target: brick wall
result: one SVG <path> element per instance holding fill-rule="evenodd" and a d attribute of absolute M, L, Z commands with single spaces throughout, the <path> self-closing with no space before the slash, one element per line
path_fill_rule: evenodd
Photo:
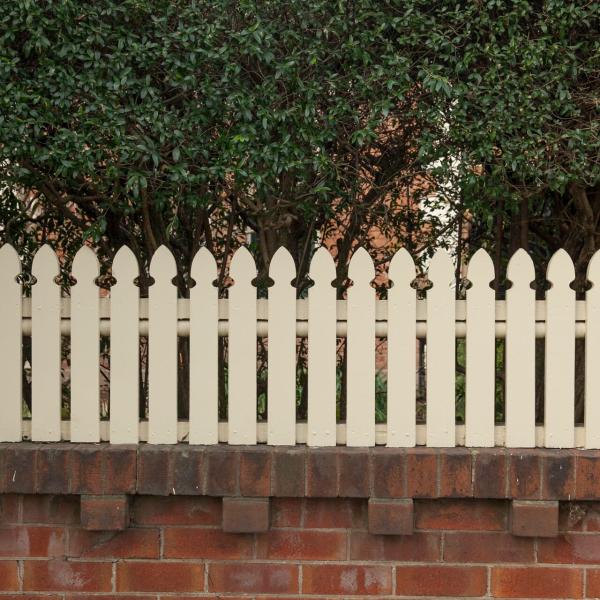
<path fill-rule="evenodd" d="M 361 598 L 367 596 L 409 598 L 600 598 L 600 575 L 600 454 L 587 452 L 537 452 L 417 450 L 324 451 L 256 449 L 197 449 L 192 457 L 187 447 L 130 449 L 82 446 L 25 444 L 0 447 L 0 600 L 180 600 L 196 598 Z M 188 489 L 181 495 L 172 493 L 185 484 Z"/>

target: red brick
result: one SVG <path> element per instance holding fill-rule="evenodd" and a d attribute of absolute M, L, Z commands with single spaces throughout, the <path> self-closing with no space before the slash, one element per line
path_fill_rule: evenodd
<path fill-rule="evenodd" d="M 372 473 L 372 492 L 373 496 L 381 498 L 401 498 L 406 497 L 406 451 L 402 449 L 391 449 L 386 448 L 387 452 L 375 451 L 372 458 L 373 462 Z"/>
<path fill-rule="evenodd" d="M 219 446 L 213 446 L 206 452 L 205 459 L 207 462 L 205 486 L 205 493 L 210 496 L 234 496 L 239 494 L 239 483 L 238 479 L 239 469 L 239 453 L 237 450 Z"/>
<path fill-rule="evenodd" d="M 137 459 L 138 445 L 123 445 L 113 446 L 109 445 L 103 449 L 104 455 L 104 488 L 103 493 L 108 494 L 131 494 L 135 493 L 137 484 Z M 172 451 L 172 447 L 169 447 L 169 451 Z"/>
<path fill-rule="evenodd" d="M 413 533 L 414 525 L 413 499 L 386 499 L 370 498 L 368 504 L 368 528 L 370 533 L 385 535 L 409 535 Z"/>
<path fill-rule="evenodd" d="M 72 448 L 70 444 L 53 444 L 49 445 L 40 445 L 38 450 L 37 467 L 37 478 L 36 493 L 49 493 L 64 494 L 69 492 L 70 488 L 70 456 Z"/>
<path fill-rule="evenodd" d="M 69 535 L 68 556 L 79 558 L 115 558 L 119 559 L 140 558 L 150 559 L 159 557 L 159 529 L 143 528 L 145 529 L 129 529 L 119 532 L 107 531 L 97 532 L 87 531 L 80 529 L 72 529 Z"/>
<path fill-rule="evenodd" d="M 451 448 L 445 450 L 440 454 L 439 461 L 439 495 L 442 497 L 469 497 L 473 495 L 472 490 L 472 458 L 471 451 L 465 448 Z"/>
<path fill-rule="evenodd" d="M 93 562 L 76 562 L 60 560 L 53 560 L 49 561 L 25 561 L 24 566 L 24 591 L 46 591 L 51 592 L 64 591 L 73 592 L 77 591 L 94 592 L 107 592 L 112 590 L 112 567 L 111 563 Z"/>
<path fill-rule="evenodd" d="M 63 600 L 63 595 L 53 594 L 3 594 L 0 596 L 1 600 Z M 94 596 L 98 600 L 105 600 L 106 596 Z M 68 600 L 73 600 L 74 596 L 67 596 Z M 89 596 L 85 597 L 86 596 L 82 597 L 89 599 Z"/>
<path fill-rule="evenodd" d="M 491 586 L 492 596 L 496 598 L 547 598 L 551 599 L 568 598 L 582 598 L 583 590 L 583 572 L 577 569 L 567 568 L 525 567 L 495 567 L 492 569 Z"/>
<path fill-rule="evenodd" d="M 157 600 L 158 597 L 154 595 L 141 595 L 137 594 L 133 595 L 122 594 L 95 594 L 91 595 L 87 594 L 65 594 L 65 600 Z M 168 600 L 191 600 L 189 596 L 179 598 L 176 596 L 168 596 Z M 47 600 L 46 596 L 34 596 L 29 600 Z M 5 600 L 3 596 L 0 600 Z"/>
<path fill-rule="evenodd" d="M 0 489 L 5 493 L 15 493 L 32 494 L 36 492 L 36 482 L 38 451 L 38 446 L 34 444 L 30 444 L 21 442 L 4 446 L 1 454 L 4 462 L 3 470 L 0 475 L 3 480 L 0 484 Z"/>
<path fill-rule="evenodd" d="M 271 527 L 275 528 L 300 527 L 302 518 L 303 499 L 297 498 L 271 498 Z"/>
<path fill-rule="evenodd" d="M 509 453 L 509 497 L 520 499 L 539 499 L 541 496 L 541 458 L 538 450 L 511 450 Z"/>
<path fill-rule="evenodd" d="M 521 562 L 525 563 L 534 561 L 534 543 L 532 539 L 516 537 L 508 533 L 502 532 L 450 532 L 445 534 L 444 545 L 444 562 L 467 563 Z"/>
<path fill-rule="evenodd" d="M 302 590 L 303 594 L 365 595 L 381 595 L 390 594 L 392 590 L 392 579 L 391 568 L 387 566 L 377 565 L 366 566 L 349 564 L 341 565 L 309 565 L 303 566 L 303 573 Z"/>
<path fill-rule="evenodd" d="M 600 499 L 600 458 L 597 452 L 587 451 L 581 451 L 577 453 L 576 462 L 576 496 L 578 500 L 592 499 Z"/>
<path fill-rule="evenodd" d="M 84 529 L 98 531 L 113 531 L 125 529 L 129 524 L 129 501 L 128 497 L 124 495 L 108 496 L 91 496 L 85 495 L 81 497 L 81 524 Z"/>
<path fill-rule="evenodd" d="M 339 531 L 307 530 L 276 530 L 257 536 L 256 558 L 263 558 L 283 560 L 342 560 L 346 558 L 347 536 L 345 532 Z"/>
<path fill-rule="evenodd" d="M 554 537 L 558 535 L 558 501 L 526 501 L 514 500 L 511 505 L 511 531 L 513 535 L 531 537 Z"/>
<path fill-rule="evenodd" d="M 0 557 L 55 557 L 60 556 L 64 553 L 65 545 L 65 539 L 64 530 L 54 527 L 33 526 L 29 525 L 25 526 L 9 526 L 0 528 Z"/>
<path fill-rule="evenodd" d="M 326 448 L 324 449 L 312 449 L 307 455 L 306 475 L 307 481 L 307 497 L 336 497 L 338 494 L 338 456 L 336 448 Z"/>
<path fill-rule="evenodd" d="M 173 453 L 171 447 L 165 447 L 158 445 L 142 445 L 138 451 L 137 484 L 137 494 L 160 495 L 168 495 L 173 493 L 173 482 L 172 473 Z"/>
<path fill-rule="evenodd" d="M 418 533 L 408 536 L 387 536 L 373 535 L 366 532 L 353 531 L 351 537 L 350 556 L 351 560 L 366 561 L 396 561 L 417 562 L 424 561 L 431 562 L 440 560 L 441 536 L 437 533 Z"/>
<path fill-rule="evenodd" d="M 205 453 L 202 447 L 186 446 L 178 447 L 173 456 L 173 482 L 174 494 L 181 495 L 197 495 L 203 493 L 203 479 L 205 458 L 204 460 Z"/>
<path fill-rule="evenodd" d="M 551 500 L 564 499 L 570 499 L 575 497 L 575 455 L 571 452 L 567 450 L 561 450 L 557 451 L 547 451 L 542 454 L 543 469 L 542 498 Z"/>
<path fill-rule="evenodd" d="M 271 495 L 278 497 L 303 497 L 305 493 L 305 457 L 306 451 L 303 449 L 283 449 L 279 448 L 274 451 L 272 457 Z"/>
<path fill-rule="evenodd" d="M 233 559 L 251 558 L 253 553 L 253 536 L 245 534 L 234 534 L 225 532 L 220 529 L 190 528 L 178 528 L 170 527 L 164 529 L 164 547 L 163 551 L 166 558 L 182 558 Z"/>
<path fill-rule="evenodd" d="M 339 454 L 339 493 L 340 497 L 353 498 L 367 498 L 370 494 L 370 479 L 369 474 L 370 464 L 370 457 L 368 452 L 364 449 L 342 447 L 338 450 Z"/>
<path fill-rule="evenodd" d="M 328 529 L 360 527 L 363 523 L 362 514 L 365 504 L 365 500 L 340 498 L 339 499 L 325 498 L 310 498 L 305 500 L 305 509 L 304 526 L 307 528 L 323 528 Z"/>
<path fill-rule="evenodd" d="M 438 496 L 437 484 L 438 478 L 438 455 L 436 450 L 428 448 L 413 448 L 406 451 L 407 474 L 406 485 L 406 496 L 413 498 L 434 498 Z"/>
<path fill-rule="evenodd" d="M 586 572 L 586 597 L 591 598 L 600 598 L 600 569 L 587 569 Z"/>
<path fill-rule="evenodd" d="M 163 562 L 153 561 L 155 562 L 125 562 L 117 564 L 117 591 L 134 592 L 201 592 L 204 588 L 204 568 L 203 564 L 191 563 Z"/>
<path fill-rule="evenodd" d="M 269 530 L 270 519 L 269 498 L 223 498 L 223 517 L 222 526 L 224 531 L 235 533 L 250 533 L 263 532 Z"/>
<path fill-rule="evenodd" d="M 428 565 L 421 566 L 396 566 L 396 594 L 401 595 L 467 597 L 482 596 L 486 593 L 487 583 L 487 569 L 483 567 L 463 567 Z"/>
<path fill-rule="evenodd" d="M 198 497 L 166 497 L 136 496 L 132 510 L 134 523 L 141 525 L 193 525 L 220 526 L 222 521 L 222 502 L 220 498 Z"/>
<path fill-rule="evenodd" d="M 102 494 L 104 490 L 104 465 L 105 449 L 85 444 L 78 444 L 73 447 L 70 454 L 69 465 L 71 472 L 71 486 L 70 491 L 74 494 Z"/>
<path fill-rule="evenodd" d="M 415 503 L 415 528 L 420 529 L 467 530 L 502 530 L 506 528 L 507 503 L 500 500 L 475 500 L 441 499 L 439 500 L 422 500 Z"/>
<path fill-rule="evenodd" d="M 478 450 L 474 457 L 473 476 L 473 495 L 477 498 L 504 498 L 506 495 L 506 465 L 507 463 L 504 449 L 489 448 Z"/>
<path fill-rule="evenodd" d="M 240 458 L 240 473 L 239 478 L 240 492 L 242 496 L 248 496 L 269 497 L 271 488 L 271 468 L 272 458 L 270 450 L 258 449 L 256 449 L 242 451 Z"/>
<path fill-rule="evenodd" d="M 600 564 L 600 535 L 571 533 L 566 535 L 550 539 L 540 539 L 538 542 L 538 562 L 543 563 L 593 564 Z"/>
<path fill-rule="evenodd" d="M 78 524 L 80 521 L 80 500 L 79 496 L 49 495 L 36 494 L 23 496 L 22 505 L 22 520 L 26 523 L 53 524 Z"/>
<path fill-rule="evenodd" d="M 20 522 L 20 508 L 22 504 L 22 496 L 15 494 L 0 494 L 0 523 L 6 524 L 11 523 L 16 523 Z"/>
<path fill-rule="evenodd" d="M 2 584 L 2 590 L 7 592 L 10 591 L 16 591 L 19 589 L 18 572 L 18 566 L 17 561 L 0 561 L 0 581 Z"/>
<path fill-rule="evenodd" d="M 298 567 L 290 564 L 227 563 L 226 563 L 211 563 L 209 567 L 208 581 L 209 585 L 209 591 L 215 592 L 289 594 L 298 592 Z"/>

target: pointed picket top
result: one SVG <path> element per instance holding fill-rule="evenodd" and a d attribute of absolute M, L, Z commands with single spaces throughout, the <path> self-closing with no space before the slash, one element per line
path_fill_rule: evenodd
<path fill-rule="evenodd" d="M 38 279 L 50 276 L 52 278 L 56 277 L 59 273 L 59 261 L 56 254 L 49 244 L 45 244 L 37 251 L 33 259 L 31 271 L 34 277 Z"/>
<path fill-rule="evenodd" d="M 455 269 L 453 260 L 449 253 L 444 249 L 438 249 L 435 253 L 429 264 L 428 271 L 428 279 L 435 285 L 451 285 L 455 279 Z"/>
<path fill-rule="evenodd" d="M 310 264 L 309 277 L 317 284 L 330 284 L 335 279 L 336 275 L 335 264 L 333 258 L 325 246 L 321 246 L 314 254 Z"/>
<path fill-rule="evenodd" d="M 389 278 L 394 285 L 395 286 L 401 286 L 409 284 L 416 278 L 416 270 L 414 261 L 411 255 L 405 248 L 400 248 L 394 255 L 391 260 L 388 272 Z"/>
<path fill-rule="evenodd" d="M 173 255 L 166 245 L 161 245 L 155 252 L 152 257 L 150 264 L 150 274 L 153 278 L 161 276 L 166 276 L 172 279 L 177 275 L 177 269 L 175 259 Z"/>
<path fill-rule="evenodd" d="M 284 285 L 289 284 L 290 286 L 296 274 L 296 268 L 294 260 L 290 253 L 286 248 L 282 246 L 276 251 L 271 260 L 269 267 L 269 277 L 274 280 L 275 285 Z"/>
<path fill-rule="evenodd" d="M 354 285 L 369 285 L 375 276 L 375 270 L 373 261 L 366 249 L 362 247 L 359 247 L 352 256 L 350 260 L 348 274 L 349 278 L 354 282 Z"/>
<path fill-rule="evenodd" d="M 252 281 L 257 275 L 256 265 L 254 259 L 249 251 L 245 246 L 241 246 L 234 254 L 230 264 L 229 273 L 230 277 L 234 280 L 234 284 L 239 284 Z"/>
<path fill-rule="evenodd" d="M 93 281 L 98 277 L 99 263 L 95 252 L 88 246 L 84 245 L 77 251 L 72 264 L 72 273 L 78 283 L 91 280 Z"/>
<path fill-rule="evenodd" d="M 0 247 L 0 275 L 2 278 L 2 285 L 10 284 L 12 280 L 17 285 L 19 285 L 15 278 L 21 273 L 21 262 L 18 253 L 12 245 L 8 244 L 5 244 Z"/>
<path fill-rule="evenodd" d="M 197 252 L 193 259 L 190 273 L 197 285 L 201 285 L 212 284 L 217 277 L 217 265 L 213 254 L 204 245 Z"/>
<path fill-rule="evenodd" d="M 535 269 L 533 261 L 527 251 L 521 248 L 513 254 L 508 263 L 507 270 L 507 279 L 515 286 L 521 286 L 526 285 L 528 288 L 535 279 Z"/>
<path fill-rule="evenodd" d="M 493 261 L 487 251 L 482 248 L 475 252 L 469 261 L 467 271 L 467 276 L 470 282 L 474 285 L 488 286 L 494 279 L 494 266 Z"/>
<path fill-rule="evenodd" d="M 139 266 L 134 253 L 129 247 L 124 245 L 116 253 L 113 259 L 111 271 L 112 271 L 112 275 L 117 281 L 116 285 L 128 283 L 133 283 L 134 279 L 139 276 Z"/>
<path fill-rule="evenodd" d="M 548 264 L 547 271 L 547 279 L 555 286 L 566 286 L 569 290 L 568 286 L 575 278 L 575 271 L 573 261 L 567 252 L 561 248 L 553 254 Z M 574 294 L 573 290 L 570 291 Z"/>

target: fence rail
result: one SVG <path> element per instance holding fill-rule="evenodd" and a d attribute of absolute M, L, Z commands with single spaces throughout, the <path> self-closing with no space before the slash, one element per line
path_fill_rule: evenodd
<path fill-rule="evenodd" d="M 270 265 L 268 299 L 257 299 L 256 267 L 250 253 L 243 247 L 233 256 L 228 273 L 234 281 L 226 299 L 218 299 L 216 261 L 206 249 L 200 250 L 192 263 L 189 299 L 177 298 L 175 258 L 162 246 L 152 258 L 149 270 L 154 282 L 144 299 L 134 282 L 140 270 L 130 249 L 123 247 L 114 258 L 111 271 L 116 280 L 108 297 L 101 297 L 95 281 L 100 269 L 93 251 L 85 246 L 77 253 L 71 270 L 76 281 L 65 298 L 55 280 L 59 272 L 59 259 L 47 245 L 33 257 L 31 297 L 25 298 L 18 277 L 22 263 L 11 245 L 0 247 L 0 378 L 3 388 L 0 410 L 0 442 L 19 440 L 130 443 L 214 443 L 331 446 L 417 446 L 600 447 L 600 353 L 600 284 L 600 258 L 595 254 L 587 268 L 591 287 L 579 302 L 570 286 L 575 276 L 572 261 L 563 250 L 551 258 L 546 275 L 551 285 L 543 301 L 535 300 L 533 261 L 521 250 L 510 259 L 506 276 L 512 284 L 503 300 L 496 300 L 490 285 L 495 272 L 489 255 L 480 249 L 468 264 L 466 300 L 455 300 L 455 267 L 448 253 L 439 250 L 430 261 L 427 275 L 432 285 L 424 300 L 416 299 L 414 261 L 404 249 L 395 254 L 389 268 L 390 287 L 387 300 L 378 300 L 371 283 L 375 275 L 373 260 L 360 248 L 349 264 L 350 286 L 345 300 L 336 300 L 334 261 L 326 249 L 317 250 L 311 262 L 308 299 L 296 300 L 294 261 L 285 249 L 278 250 Z M 308 421 L 296 422 L 296 351 L 299 338 L 307 338 Z M 178 421 L 178 337 L 189 337 L 189 420 Z M 375 423 L 376 338 L 386 338 L 386 423 Z M 257 422 L 257 337 L 267 337 L 267 380 L 268 414 L 265 422 Z M 584 424 L 575 426 L 575 338 L 585 338 Z M 110 338 L 110 420 L 100 419 L 100 337 Z M 416 339 L 426 338 L 426 424 L 417 423 Z M 346 422 L 337 420 L 336 338 L 346 338 Z M 228 422 L 218 422 L 219 379 L 218 336 L 228 337 L 227 388 Z M 465 423 L 456 425 L 456 340 L 465 338 Z M 505 339 L 504 388 L 504 424 L 496 424 L 496 339 Z M 536 338 L 544 338 L 544 424 L 536 424 Z M 139 417 L 140 337 L 148 339 L 148 419 Z M 31 336 L 31 420 L 23 417 L 23 336 Z M 62 420 L 61 346 L 70 342 L 70 416 Z"/>

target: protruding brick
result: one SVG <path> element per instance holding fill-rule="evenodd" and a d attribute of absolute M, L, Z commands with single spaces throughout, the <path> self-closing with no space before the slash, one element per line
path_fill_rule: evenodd
<path fill-rule="evenodd" d="M 271 484 L 271 464 L 272 458 L 270 450 L 261 447 L 251 450 L 246 450 L 241 453 L 240 462 L 240 473 L 239 477 L 240 493 L 242 496 L 265 497 L 270 496 Z"/>
<path fill-rule="evenodd" d="M 413 533 L 414 527 L 413 499 L 386 499 L 370 498 L 368 504 L 368 522 L 369 532 L 373 534 L 390 535 L 409 535 Z"/>
<path fill-rule="evenodd" d="M 269 498 L 235 498 L 227 497 L 223 499 L 223 529 L 225 532 L 240 533 L 250 533 L 263 532 L 269 529 Z"/>
<path fill-rule="evenodd" d="M 273 454 L 272 466 L 271 489 L 271 495 L 278 497 L 304 497 L 305 493 L 305 449 L 276 449 Z"/>
<path fill-rule="evenodd" d="M 309 497 L 336 497 L 338 494 L 338 454 L 336 448 L 327 448 L 325 449 L 314 449 L 309 452 L 307 456 L 307 488 L 306 495 Z"/>
<path fill-rule="evenodd" d="M 465 448 L 452 448 L 446 450 L 440 454 L 439 461 L 440 459 L 439 489 L 440 497 L 472 497 L 472 455 L 470 450 Z"/>
<path fill-rule="evenodd" d="M 373 462 L 372 475 L 372 493 L 375 497 L 382 498 L 402 498 L 406 497 L 406 451 L 402 449 L 389 449 L 387 448 L 382 451 L 375 451 L 372 458 Z"/>
<path fill-rule="evenodd" d="M 511 505 L 511 530 L 513 535 L 527 537 L 554 537 L 558 535 L 558 502 L 554 501 L 532 501 L 514 500 Z"/>
<path fill-rule="evenodd" d="M 507 478 L 506 457 L 505 449 L 489 448 L 478 450 L 474 456 L 473 475 L 473 495 L 477 498 L 502 498 L 506 497 Z"/>
<path fill-rule="evenodd" d="M 367 498 L 370 494 L 369 470 L 370 464 L 370 458 L 368 450 L 356 448 L 339 448 L 339 496 L 349 498 Z"/>
<path fill-rule="evenodd" d="M 142 445 L 138 452 L 138 470 L 137 491 L 139 494 L 158 495 L 168 495 L 174 493 L 173 489 L 172 472 L 172 462 L 173 453 L 170 447 L 155 445 Z"/>
<path fill-rule="evenodd" d="M 220 446 L 216 446 L 208 449 L 205 456 L 207 462 L 205 486 L 205 493 L 210 496 L 234 496 L 239 494 L 239 452 L 235 449 L 226 448 Z"/>
<path fill-rule="evenodd" d="M 437 450 L 429 448 L 411 448 L 406 451 L 407 474 L 406 483 L 406 497 L 417 498 L 434 498 L 438 496 L 437 486 L 438 476 L 438 454 Z"/>
<path fill-rule="evenodd" d="M 543 469 L 542 498 L 550 500 L 567 499 L 575 498 L 575 456 L 571 451 L 565 450 L 558 451 L 546 451 L 542 453 Z"/>
<path fill-rule="evenodd" d="M 128 497 L 124 495 L 106 496 L 87 496 L 85 495 L 81 497 L 81 523 L 83 528 L 92 531 L 113 531 L 126 529 L 129 523 L 129 502 Z"/>
<path fill-rule="evenodd" d="M 509 452 L 509 498 L 524 499 L 539 499 L 541 496 L 541 459 L 538 451 L 534 450 L 513 450 Z"/>

